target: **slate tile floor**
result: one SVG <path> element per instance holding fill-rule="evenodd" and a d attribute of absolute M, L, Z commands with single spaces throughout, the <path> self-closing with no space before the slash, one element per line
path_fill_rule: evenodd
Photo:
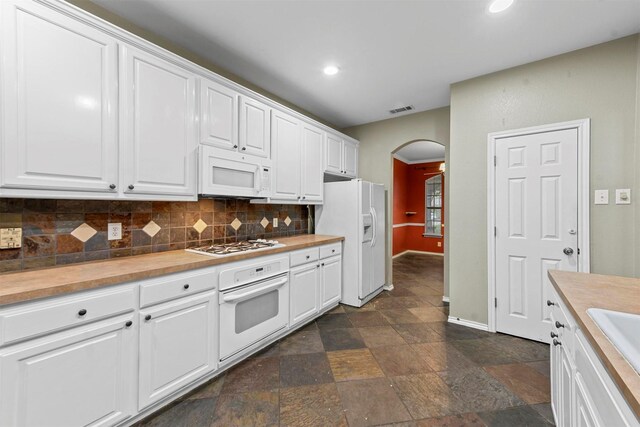
<path fill-rule="evenodd" d="M 350 426 L 383 425 L 412 426 L 553 426 L 550 404 L 549 350 L 547 345 L 500 334 L 492 334 L 447 323 L 448 307 L 442 303 L 443 283 L 443 257 L 418 254 L 408 254 L 394 260 L 394 290 L 382 294 L 361 309 L 344 306 L 339 307 L 203 386 L 178 402 L 143 421 L 143 426 Z"/>

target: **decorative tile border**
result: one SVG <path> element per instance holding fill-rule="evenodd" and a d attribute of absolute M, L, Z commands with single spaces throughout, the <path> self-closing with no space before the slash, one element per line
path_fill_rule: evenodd
<path fill-rule="evenodd" d="M 23 227 L 23 248 L 0 250 L 0 273 L 35 268 L 179 249 L 215 243 L 233 242 L 250 238 L 274 238 L 307 233 L 308 210 L 305 206 L 289 205 L 264 205 L 250 204 L 247 200 L 224 199 L 202 199 L 196 202 L 109 201 L 79 200 L 4 199 L 0 199 L 0 228 L 11 227 Z M 107 239 L 107 223 L 122 223 L 122 239 L 111 241 Z M 279 218 L 279 227 L 273 229 L 273 218 Z"/>

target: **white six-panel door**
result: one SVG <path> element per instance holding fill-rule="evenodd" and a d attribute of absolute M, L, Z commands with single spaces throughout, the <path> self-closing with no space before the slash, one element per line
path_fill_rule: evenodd
<path fill-rule="evenodd" d="M 544 342 L 549 342 L 550 309 L 546 304 L 550 285 L 546 272 L 551 269 L 578 271 L 578 129 L 566 129 L 562 130 L 501 138 L 496 140 L 495 207 L 496 236 L 495 243 L 495 267 L 497 307 L 496 312 L 496 330 L 510 334 Z"/>

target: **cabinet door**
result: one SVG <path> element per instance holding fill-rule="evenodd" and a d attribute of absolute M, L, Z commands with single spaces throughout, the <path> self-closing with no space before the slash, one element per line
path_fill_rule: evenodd
<path fill-rule="evenodd" d="M 319 311 L 318 295 L 319 293 L 319 265 L 315 262 L 295 268 L 290 270 L 290 325 L 294 326 Z"/>
<path fill-rule="evenodd" d="M 550 345 L 550 371 L 551 376 L 550 380 L 551 386 L 551 405 L 556 423 L 559 423 L 561 416 L 561 410 L 560 375 L 562 367 L 562 363 L 561 346 Z M 554 317 L 552 312 L 551 317 L 551 323 L 554 324 Z"/>
<path fill-rule="evenodd" d="M 323 197 L 323 177 L 322 154 L 324 132 L 317 128 L 303 122 L 302 127 L 301 167 L 301 193 L 303 200 L 312 201 L 322 201 Z"/>
<path fill-rule="evenodd" d="M 560 366 L 559 379 L 560 383 L 559 390 L 559 399 L 558 403 L 560 408 L 559 426 L 571 426 L 573 398 L 572 400 L 573 390 L 573 371 L 572 364 L 569 358 L 567 351 L 559 345 L 560 349 Z"/>
<path fill-rule="evenodd" d="M 201 125 L 200 142 L 220 148 L 235 151 L 238 147 L 238 93 L 222 85 L 207 79 L 202 79 L 200 91 L 201 93 Z"/>
<path fill-rule="evenodd" d="M 343 167 L 345 175 L 353 178 L 357 177 L 358 151 L 357 145 L 348 141 L 344 141 Z"/>
<path fill-rule="evenodd" d="M 1 87 L 2 116 L 0 141 L 2 152 L 0 186 L 11 189 L 50 190 L 67 190 L 105 193 L 117 191 L 117 112 L 118 108 L 117 79 L 117 45 L 115 40 L 100 31 L 34 2 L 1 1 L 0 5 L 2 20 L 0 26 L 0 50 L 3 56 Z"/>
<path fill-rule="evenodd" d="M 284 113 L 273 110 L 272 118 L 273 166 L 272 172 L 274 176 L 272 183 L 273 198 L 280 199 L 299 199 L 300 191 L 300 176 L 301 166 L 300 162 L 301 154 L 301 127 L 298 120 Z"/>
<path fill-rule="evenodd" d="M 216 368 L 217 317 L 217 293 L 213 291 L 191 298 L 186 298 L 140 311 L 140 362 L 139 411 Z"/>
<path fill-rule="evenodd" d="M 135 414 L 135 383 L 137 376 L 136 325 L 127 327 L 126 322 L 133 321 L 133 313 L 97 323 L 6 348 L 0 352 L 0 426 L 111 426 Z"/>
<path fill-rule="evenodd" d="M 123 104 L 121 119 L 123 126 L 123 153 L 125 194 L 133 196 L 140 194 L 152 195 L 183 196 L 182 199 L 196 199 L 196 162 L 197 140 L 195 130 L 195 76 L 179 66 L 129 46 L 121 48 L 121 74 L 122 78 L 121 97 Z"/>
<path fill-rule="evenodd" d="M 240 113 L 239 120 L 240 124 L 239 137 L 239 142 L 240 152 L 261 157 L 270 158 L 271 154 L 271 136 L 270 132 L 271 124 L 270 120 L 271 108 L 265 104 L 245 96 L 240 96 Z"/>
<path fill-rule="evenodd" d="M 343 152 L 343 143 L 342 139 L 327 133 L 324 157 L 324 171 L 338 174 L 342 174 L 343 168 L 342 164 Z"/>
<path fill-rule="evenodd" d="M 576 373 L 575 388 L 575 427 L 596 427 L 598 424 L 592 407 L 587 396 L 586 386 L 580 373 Z"/>
<path fill-rule="evenodd" d="M 321 287 L 321 304 L 322 308 L 332 305 L 341 300 L 342 284 L 342 260 L 340 256 L 335 256 L 321 261 L 322 274 Z"/>

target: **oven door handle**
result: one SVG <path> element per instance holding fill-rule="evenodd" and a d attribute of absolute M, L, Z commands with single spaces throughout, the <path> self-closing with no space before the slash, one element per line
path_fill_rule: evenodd
<path fill-rule="evenodd" d="M 235 302 L 247 299 L 267 292 L 273 289 L 278 288 L 284 285 L 288 282 L 288 278 L 284 278 L 279 281 L 245 293 L 237 294 L 233 293 L 228 295 L 223 295 L 222 301 L 226 303 L 231 302 Z"/>

